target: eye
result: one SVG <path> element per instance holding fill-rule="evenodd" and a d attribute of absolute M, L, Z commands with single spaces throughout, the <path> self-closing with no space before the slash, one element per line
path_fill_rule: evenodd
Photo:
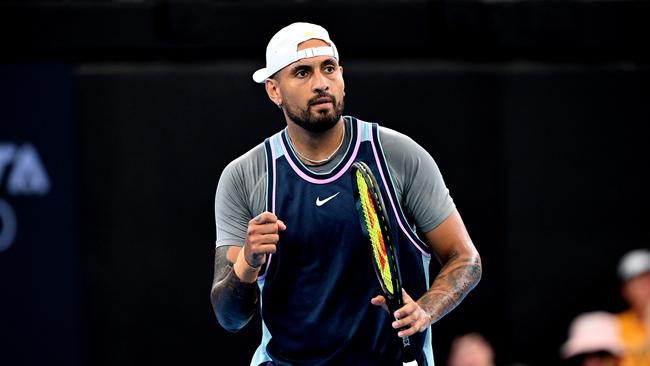
<path fill-rule="evenodd" d="M 298 70 L 295 74 L 295 76 L 299 78 L 303 78 L 307 76 L 308 74 L 309 73 L 305 70 Z"/>
<path fill-rule="evenodd" d="M 326 66 L 325 66 L 324 70 L 325 72 L 330 74 L 335 72 L 336 70 L 336 68 L 332 65 L 328 65 Z"/>

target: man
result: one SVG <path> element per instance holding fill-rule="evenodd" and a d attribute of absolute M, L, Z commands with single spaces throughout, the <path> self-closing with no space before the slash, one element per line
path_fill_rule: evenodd
<path fill-rule="evenodd" d="M 620 366 L 621 356 L 623 352 L 623 348 L 619 337 L 618 326 L 615 316 L 609 313 L 600 311 L 581 314 L 572 321 L 569 332 L 569 339 L 562 346 L 561 353 L 566 365 L 579 366 Z"/>
<path fill-rule="evenodd" d="M 344 104 L 344 82 L 337 49 L 324 28 L 309 23 L 294 23 L 277 32 L 267 46 L 266 67 L 254 73 L 253 80 L 264 84 L 269 98 L 283 113 L 287 127 L 230 164 L 222 172 L 215 199 L 217 238 L 214 281 L 210 297 L 218 320 L 227 331 L 239 331 L 259 309 L 263 323 L 262 340 L 250 365 L 401 365 L 402 337 L 409 336 L 420 365 L 433 365 L 429 326 L 452 310 L 479 281 L 481 274 L 480 258 L 449 195 L 435 163 L 428 153 L 409 138 L 394 131 L 342 115 Z M 353 161 L 364 161 L 376 175 L 385 199 L 402 274 L 404 306 L 392 315 L 388 313 L 370 262 L 368 245 L 364 242 L 353 200 L 349 168 Z M 432 253 L 445 264 L 429 288 L 428 265 Z M 422 233 L 423 242 L 415 233 L 415 227 Z"/>
<path fill-rule="evenodd" d="M 625 352 L 621 366 L 650 366 L 650 249 L 638 249 L 629 252 L 620 259 L 618 269 L 619 278 L 622 282 L 621 293 L 623 298 L 629 306 L 628 310 L 617 315 L 620 329 L 620 335 L 624 344 Z"/>

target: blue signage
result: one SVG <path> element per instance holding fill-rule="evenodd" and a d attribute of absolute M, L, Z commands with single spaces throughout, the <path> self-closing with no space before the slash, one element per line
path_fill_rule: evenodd
<path fill-rule="evenodd" d="M 65 65 L 0 65 L 0 294 L 0 363 L 4 365 L 80 365 L 80 315 L 78 246 L 76 237 L 74 172 L 75 152 L 72 119 L 72 67 Z"/>

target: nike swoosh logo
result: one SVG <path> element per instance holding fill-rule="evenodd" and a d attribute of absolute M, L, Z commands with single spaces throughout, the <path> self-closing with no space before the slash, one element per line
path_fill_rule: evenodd
<path fill-rule="evenodd" d="M 340 192 L 338 192 L 333 195 L 329 197 L 324 199 L 325 200 L 320 200 L 319 196 L 318 198 L 317 196 L 316 205 L 319 207 L 323 205 L 329 201 L 337 196 Z"/>

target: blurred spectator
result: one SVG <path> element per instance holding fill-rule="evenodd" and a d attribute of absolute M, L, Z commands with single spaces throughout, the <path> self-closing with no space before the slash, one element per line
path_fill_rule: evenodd
<path fill-rule="evenodd" d="M 579 315 L 571 322 L 569 333 L 569 338 L 564 344 L 561 349 L 562 357 L 568 365 L 577 366 L 620 366 L 623 347 L 619 335 L 619 331 L 616 316 L 606 312 L 591 312 Z"/>
<path fill-rule="evenodd" d="M 448 366 L 494 366 L 494 352 L 491 346 L 483 336 L 477 333 L 470 333 L 455 339 L 452 344 L 448 361 Z"/>
<path fill-rule="evenodd" d="M 628 252 L 621 258 L 618 268 L 618 275 L 622 282 L 621 292 L 623 298 L 629 306 L 628 310 L 618 314 L 618 318 L 621 338 L 623 342 L 625 353 L 621 366 L 650 366 L 650 250 L 644 249 L 639 249 Z"/>

